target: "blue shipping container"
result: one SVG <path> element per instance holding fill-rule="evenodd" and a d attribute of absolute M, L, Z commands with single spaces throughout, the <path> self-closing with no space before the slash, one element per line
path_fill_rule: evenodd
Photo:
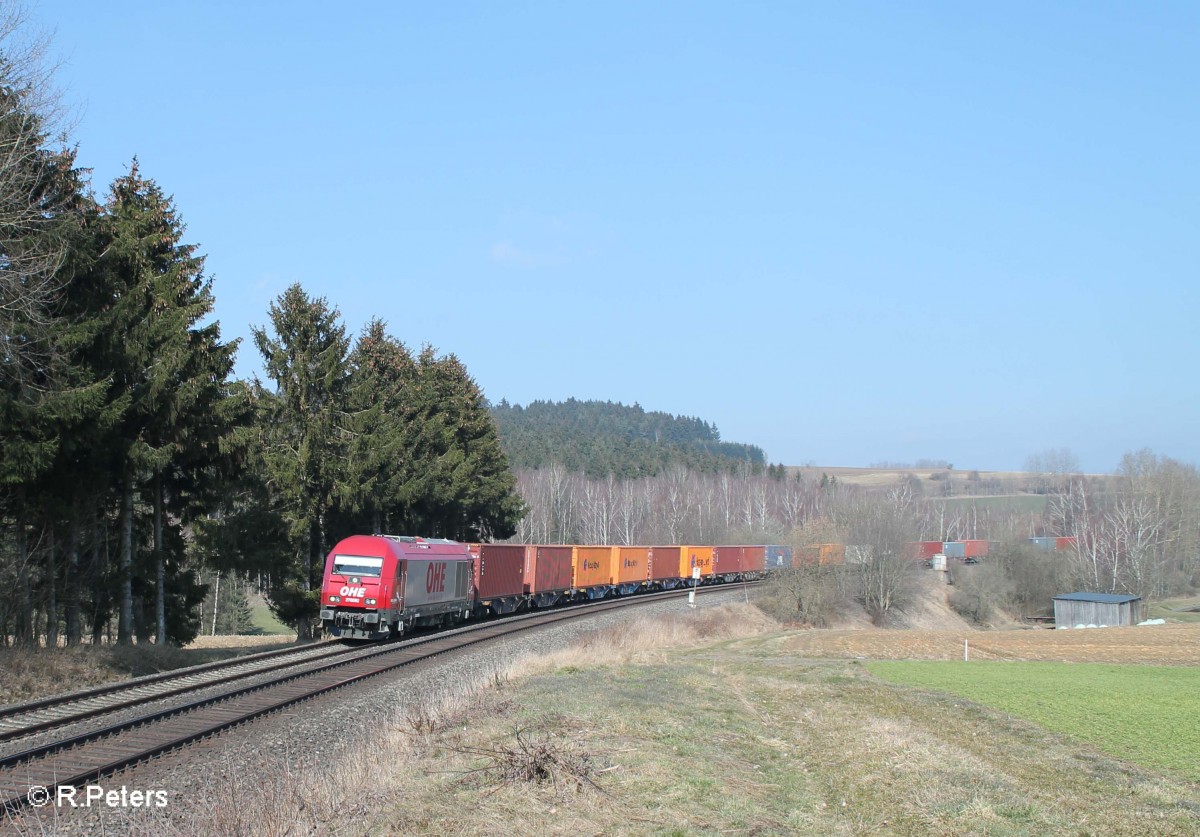
<path fill-rule="evenodd" d="M 943 542 L 943 554 L 950 558 L 965 558 L 965 551 L 966 545 L 962 542 Z"/>
<path fill-rule="evenodd" d="M 1048 551 L 1055 551 L 1057 543 L 1057 538 L 1053 537 L 1035 537 L 1029 538 L 1029 542 L 1040 549 Z"/>
<path fill-rule="evenodd" d="M 792 547 L 788 546 L 771 546 L 769 545 L 765 547 L 765 567 L 768 569 L 777 569 L 792 567 Z"/>

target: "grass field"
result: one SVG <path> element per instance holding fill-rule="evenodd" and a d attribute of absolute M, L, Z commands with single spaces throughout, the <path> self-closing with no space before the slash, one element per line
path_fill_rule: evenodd
<path fill-rule="evenodd" d="M 251 603 L 251 620 L 255 629 L 266 635 L 295 635 L 295 630 L 279 621 L 264 601 L 260 599 Z"/>
<path fill-rule="evenodd" d="M 1200 624 L 1200 597 L 1164 600 L 1151 603 L 1146 618 L 1162 618 L 1170 621 Z"/>
<path fill-rule="evenodd" d="M 823 476 L 835 477 L 841 483 L 869 487 L 878 487 L 898 484 L 912 477 L 932 486 L 937 486 L 943 481 L 933 479 L 934 475 L 942 476 L 948 473 L 945 468 L 869 468 L 826 466 L 795 466 L 788 469 L 789 477 L 799 473 L 806 479 L 818 480 Z M 1035 475 L 1019 472 L 976 471 L 982 480 L 1002 483 L 1018 490 L 1025 487 Z M 956 486 L 969 486 L 973 481 L 967 478 L 973 471 L 960 468 L 949 473 Z"/>
<path fill-rule="evenodd" d="M 1036 723 L 1048 729 L 1091 743 L 1113 757 L 1126 759 L 1156 770 L 1172 771 L 1191 781 L 1200 781 L 1200 668 L 1132 665 L 1065 664 L 1038 662 L 901 662 L 881 661 L 868 663 L 867 670 L 891 682 L 951 693 Z"/>

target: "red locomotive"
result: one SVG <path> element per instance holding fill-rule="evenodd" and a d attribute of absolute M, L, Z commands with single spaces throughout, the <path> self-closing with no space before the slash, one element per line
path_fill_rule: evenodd
<path fill-rule="evenodd" d="M 382 639 L 399 635 L 413 627 L 452 624 L 470 616 L 474 600 L 472 557 L 465 544 L 439 539 L 381 535 L 372 536 L 356 535 L 340 541 L 327 557 L 321 599 L 321 618 L 324 628 L 333 636 L 361 639 Z"/>

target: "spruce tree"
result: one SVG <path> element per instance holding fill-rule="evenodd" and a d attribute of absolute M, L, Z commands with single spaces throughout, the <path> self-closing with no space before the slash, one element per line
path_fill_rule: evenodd
<path fill-rule="evenodd" d="M 166 643 L 167 557 L 164 546 L 167 504 L 167 476 L 173 464 L 191 463 L 213 452 L 224 431 L 219 425 L 218 405 L 230 371 L 236 344 L 221 344 L 218 323 L 200 324 L 213 308 L 211 281 L 203 273 L 204 260 L 193 244 L 183 243 L 184 226 L 171 199 L 153 181 L 141 176 L 136 158 L 128 174 L 114 181 L 104 215 L 105 249 L 99 267 L 111 305 L 105 310 L 106 331 L 99 341 L 101 362 L 109 366 L 115 393 L 129 400 L 113 439 L 120 491 L 120 601 L 118 641 L 127 645 L 132 639 L 134 532 L 134 495 L 140 488 L 150 499 L 153 520 L 151 537 L 154 571 L 156 639 Z"/>
<path fill-rule="evenodd" d="M 427 348 L 420 357 L 421 397 L 426 404 L 425 419 L 432 423 L 433 435 L 445 446 L 435 459 L 436 468 L 431 469 L 438 484 L 430 487 L 426 502 L 426 519 L 438 534 L 465 540 L 486 540 L 511 537 L 525 511 L 487 403 L 480 388 L 454 354 L 435 359 L 432 350 Z"/>
<path fill-rule="evenodd" d="M 414 431 L 415 423 L 414 406 L 409 397 L 415 380 L 416 363 L 406 346 L 386 332 L 384 323 L 377 319 L 368 323 L 358 340 L 351 356 L 352 386 L 350 396 L 353 435 L 349 445 L 343 504 L 351 530 L 381 532 L 409 525 L 409 508 L 413 500 L 413 472 L 416 464 Z"/>
<path fill-rule="evenodd" d="M 280 619 L 296 625 L 299 638 L 309 637 L 312 617 L 316 615 L 320 577 L 323 567 L 326 520 L 339 496 L 345 496 L 344 463 L 350 430 L 348 417 L 350 385 L 349 342 L 338 311 L 323 298 L 310 298 L 299 284 L 292 285 L 270 306 L 271 332 L 264 328 L 253 329 L 254 341 L 263 357 L 266 375 L 275 384 L 272 390 L 255 381 L 255 397 L 258 404 L 262 455 L 268 488 L 288 525 L 292 554 L 272 577 L 271 603 Z"/>

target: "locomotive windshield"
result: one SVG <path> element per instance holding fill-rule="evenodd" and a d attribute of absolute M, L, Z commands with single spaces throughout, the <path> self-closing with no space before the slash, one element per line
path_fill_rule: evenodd
<path fill-rule="evenodd" d="M 383 558 L 343 555 L 335 555 L 332 573 L 347 576 L 368 576 L 379 577 L 381 573 Z"/>

